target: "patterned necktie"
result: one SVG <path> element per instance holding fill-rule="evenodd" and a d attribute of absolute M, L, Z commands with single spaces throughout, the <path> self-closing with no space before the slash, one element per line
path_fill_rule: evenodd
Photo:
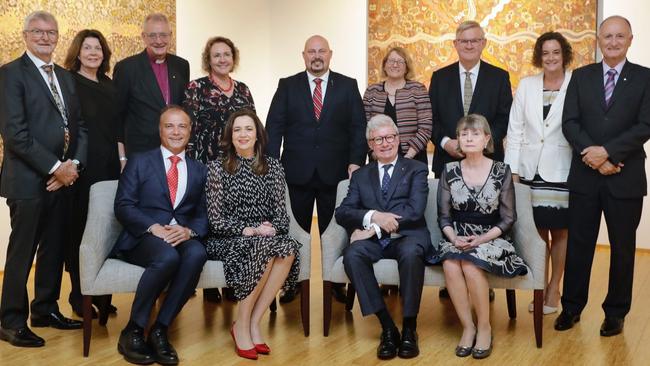
<path fill-rule="evenodd" d="M 385 199 L 388 192 L 388 188 L 391 177 L 389 174 L 389 170 L 394 164 L 387 164 L 383 166 L 384 172 L 381 183 L 381 190 Z M 379 239 L 379 243 L 381 244 L 382 248 L 386 248 L 390 242 L 390 235 L 385 232 L 381 239 Z"/>
<path fill-rule="evenodd" d="M 65 159 L 66 154 L 69 147 L 70 141 L 70 133 L 68 127 L 67 128 L 68 123 L 67 114 L 59 92 L 54 81 L 53 65 L 44 65 L 40 67 L 46 72 L 48 78 L 48 82 L 53 98 L 58 109 L 62 117 L 64 124 L 64 144 L 62 158 Z"/>
<path fill-rule="evenodd" d="M 467 115 L 469 111 L 472 100 L 473 89 L 472 88 L 471 73 L 468 71 L 465 72 L 465 77 L 463 95 L 463 105 L 464 115 Z"/>
<path fill-rule="evenodd" d="M 172 164 L 170 168 L 167 173 L 167 180 L 170 194 L 170 198 L 172 206 L 173 207 L 175 203 L 177 190 L 178 186 L 178 171 L 177 164 L 180 162 L 181 158 L 175 155 L 169 157 Z"/>
<path fill-rule="evenodd" d="M 313 95 L 313 97 L 314 111 L 316 120 L 319 120 L 322 108 L 322 90 L 321 85 L 322 79 L 318 78 L 317 77 L 314 81 L 316 85 Z"/>
<path fill-rule="evenodd" d="M 607 71 L 607 76 L 608 76 L 607 80 L 605 84 L 605 103 L 607 107 L 609 107 L 611 103 L 611 97 L 612 97 L 615 86 L 615 77 L 617 73 L 616 69 L 611 69 Z"/>

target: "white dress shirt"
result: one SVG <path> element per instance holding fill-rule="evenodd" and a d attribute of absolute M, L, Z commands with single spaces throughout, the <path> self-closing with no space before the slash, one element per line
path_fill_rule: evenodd
<path fill-rule="evenodd" d="M 616 74 L 614 80 L 615 84 L 617 83 L 623 68 L 626 61 L 626 59 L 622 61 L 614 67 L 609 66 L 603 59 L 603 63 L 602 61 L 603 69 L 603 85 L 606 85 L 608 77 L 607 72 L 611 69 L 615 69 L 617 73 Z"/>
<path fill-rule="evenodd" d="M 377 210 L 369 210 L 364 216 L 362 224 L 365 230 L 372 228 L 374 229 L 376 234 L 378 238 L 382 238 L 381 228 L 375 223 L 371 223 L 372 216 Z M 398 159 L 396 156 L 395 159 L 391 162 L 384 164 L 378 161 L 379 177 L 379 188 L 381 189 L 381 183 L 383 179 L 385 172 L 382 166 L 389 164 L 393 165 L 388 169 L 388 173 L 391 178 L 395 168 L 396 163 Z"/>
<path fill-rule="evenodd" d="M 183 151 L 177 155 L 181 160 L 177 163 L 178 175 L 178 183 L 177 190 L 174 203 L 172 208 L 176 208 L 183 198 L 185 194 L 187 186 L 187 166 L 185 158 L 185 151 Z M 174 154 L 163 146 L 160 147 L 162 154 L 163 160 L 165 168 L 165 176 L 173 164 L 169 158 Z M 175 219 L 171 219 L 173 220 L 168 224 L 173 225 L 177 223 Z"/>
<path fill-rule="evenodd" d="M 322 80 L 321 83 L 322 100 L 324 103 L 328 83 L 330 72 L 328 69 L 323 75 L 319 76 L 315 76 L 307 71 L 307 75 L 308 77 L 311 94 L 313 96 L 315 88 L 316 88 L 316 84 L 313 79 L 319 78 Z"/>
<path fill-rule="evenodd" d="M 475 88 L 480 67 L 481 61 L 479 61 L 472 69 L 468 70 L 465 69 L 459 61 L 459 79 L 461 95 L 461 101 L 464 100 L 464 85 L 466 76 L 465 72 L 470 71 L 470 76 L 472 87 L 472 93 L 474 93 Z M 445 135 L 441 140 L 440 145 L 443 149 L 445 145 L 451 138 Z"/>

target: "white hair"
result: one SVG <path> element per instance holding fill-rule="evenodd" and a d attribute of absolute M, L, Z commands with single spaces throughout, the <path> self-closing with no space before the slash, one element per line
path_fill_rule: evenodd
<path fill-rule="evenodd" d="M 370 139 L 371 132 L 382 127 L 391 127 L 395 132 L 395 134 L 399 134 L 398 129 L 396 125 L 392 119 L 388 116 L 384 114 L 376 114 L 368 121 L 366 131 L 366 139 Z"/>
<path fill-rule="evenodd" d="M 163 22 L 169 24 L 169 21 L 166 15 L 161 13 L 151 13 L 146 16 L 143 22 L 143 26 L 142 27 L 143 31 L 144 31 L 148 22 L 152 21 L 159 22 Z"/>
<path fill-rule="evenodd" d="M 58 24 L 56 18 L 50 13 L 46 11 L 38 10 L 40 11 L 35 11 L 31 13 L 25 18 L 24 23 L 23 31 L 27 31 L 32 21 L 38 20 L 42 20 L 46 22 L 53 23 L 58 30 Z"/>

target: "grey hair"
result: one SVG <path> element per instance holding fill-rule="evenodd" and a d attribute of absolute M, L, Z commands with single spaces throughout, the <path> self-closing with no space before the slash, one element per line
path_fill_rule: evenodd
<path fill-rule="evenodd" d="M 144 20 L 142 28 L 143 30 L 144 31 L 148 22 L 152 21 L 159 22 L 164 22 L 168 24 L 169 24 L 169 21 L 166 15 L 161 13 L 151 13 L 146 16 Z"/>
<path fill-rule="evenodd" d="M 25 18 L 24 23 L 23 31 L 27 31 L 29 27 L 30 23 L 36 20 L 41 20 L 47 22 L 53 23 L 58 30 L 58 23 L 54 15 L 46 11 L 39 10 L 31 13 Z"/>
<path fill-rule="evenodd" d="M 366 129 L 366 139 L 370 139 L 370 135 L 371 131 L 378 129 L 382 127 L 392 127 L 396 134 L 399 134 L 398 128 L 392 119 L 388 116 L 384 114 L 376 114 L 368 121 Z"/>
<path fill-rule="evenodd" d="M 458 38 L 460 34 L 469 29 L 475 28 L 479 28 L 484 37 L 485 33 L 484 31 L 479 23 L 473 20 L 466 20 L 459 24 L 456 30 L 456 38 Z"/>

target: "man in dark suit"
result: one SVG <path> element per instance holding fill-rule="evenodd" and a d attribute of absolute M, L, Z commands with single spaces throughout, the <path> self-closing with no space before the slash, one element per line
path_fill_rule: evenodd
<path fill-rule="evenodd" d="M 178 364 L 178 357 L 167 336 L 167 328 L 193 293 L 207 258 L 205 248 L 199 239 L 208 233 L 208 223 L 205 192 L 207 168 L 199 162 L 185 157 L 185 148 L 189 140 L 191 125 L 190 117 L 179 106 L 171 105 L 164 109 L 160 117 L 159 129 L 161 146 L 147 152 L 134 155 L 127 165 L 120 179 L 115 199 L 115 215 L 124 228 L 113 249 L 113 256 L 145 268 L 138 285 L 131 312 L 130 321 L 120 335 L 118 349 L 127 361 L 140 364 L 156 362 L 163 364 Z M 155 301 L 167 286 L 167 294 L 145 343 L 144 332 Z"/>
<path fill-rule="evenodd" d="M 52 327 L 60 329 L 79 329 L 82 323 L 66 318 L 59 312 L 57 302 L 60 291 L 64 249 L 63 236 L 67 189 L 78 177 L 78 169 L 86 160 L 87 132 L 81 116 L 73 79 L 69 73 L 52 62 L 52 54 L 58 42 L 58 25 L 52 14 L 37 10 L 26 17 L 23 35 L 27 50 L 21 57 L 3 66 L 0 70 L 0 129 L 4 143 L 4 152 L 0 183 L 0 192 L 9 207 L 12 228 L 7 251 L 0 308 L 0 338 L 15 346 L 30 347 L 41 347 L 46 343 L 26 326 L 29 308 L 26 284 L 35 254 L 37 254 L 35 277 L 35 297 L 31 304 L 31 327 Z"/>
<path fill-rule="evenodd" d="M 367 151 L 367 146 L 363 136 L 366 123 L 363 107 L 356 80 L 329 70 L 332 52 L 326 39 L 316 34 L 307 40 L 302 54 L 305 62 L 306 71 L 280 80 L 269 110 L 266 126 L 269 139 L 267 154 L 279 158 L 282 144 L 283 148 L 281 160 L 285 171 L 293 213 L 299 225 L 310 233 L 314 202 L 317 203 L 319 233 L 322 234 L 331 220 L 334 210 L 338 182 L 349 177 L 352 172 L 364 164 Z M 335 286 L 335 298 L 339 301 L 345 301 L 345 296 L 340 286 Z M 293 293 L 280 298 L 282 302 L 291 301 Z"/>
<path fill-rule="evenodd" d="M 608 294 L 602 305 L 605 315 L 600 331 L 601 336 L 612 336 L 622 332 L 624 319 L 631 305 L 636 239 L 636 232 L 642 212 L 643 197 L 646 193 L 645 157 L 644 144 L 650 137 L 650 69 L 629 62 L 625 57 L 632 40 L 632 31 L 628 19 L 613 15 L 602 22 L 598 32 L 598 44 L 603 56 L 602 62 L 575 69 L 567 90 L 563 114 L 563 132 L 573 149 L 573 157 L 568 179 L 570 192 L 569 207 L 569 232 L 562 302 L 563 311 L 555 321 L 555 330 L 570 329 L 578 321 L 587 301 L 591 268 L 602 214 L 607 224 L 611 251 Z"/>
<path fill-rule="evenodd" d="M 424 216 L 428 196 L 427 169 L 425 164 L 416 160 L 398 157 L 399 137 L 397 128 L 389 116 L 378 114 L 368 122 L 367 131 L 368 145 L 377 158 L 377 162 L 364 166 L 352 175 L 347 196 L 336 210 L 336 221 L 351 233 L 350 245 L 344 250 L 343 264 L 346 272 L 358 294 L 363 316 L 374 314 L 378 317 L 382 327 L 382 333 L 377 355 L 381 359 L 389 359 L 398 355 L 403 358 L 416 357 L 419 353 L 416 329 L 416 319 L 419 309 L 424 277 L 425 259 L 432 247 Z M 383 258 L 397 259 L 400 278 L 400 291 L 403 302 L 403 328 L 401 336 L 388 312 L 373 270 L 373 263 Z"/>
<path fill-rule="evenodd" d="M 148 151 L 160 145 L 160 139 L 158 132 L 158 119 L 161 111 L 165 106 L 170 104 L 181 105 L 184 97 L 184 90 L 189 80 L 189 63 L 184 59 L 168 53 L 169 46 L 172 34 L 170 25 L 166 16 L 158 13 L 152 13 L 145 18 L 142 34 L 142 38 L 146 46 L 145 50 L 138 54 L 129 57 L 117 63 L 114 70 L 114 83 L 117 90 L 120 119 L 122 126 L 118 132 L 118 140 L 120 144 L 120 158 L 123 162 L 134 153 Z"/>
<path fill-rule="evenodd" d="M 486 44 L 485 33 L 476 21 L 465 21 L 458 26 L 453 44 L 458 54 L 459 61 L 436 71 L 432 74 L 429 92 L 432 108 L 433 118 L 432 141 L 435 146 L 432 167 L 435 176 L 439 178 L 445 164 L 451 161 L 460 159 L 464 156 L 458 151 L 458 142 L 455 137 L 457 123 L 460 118 L 471 113 L 483 115 L 489 122 L 495 149 L 492 158 L 500 161 L 504 159 L 503 140 L 507 132 L 509 113 L 512 102 L 512 92 L 508 72 L 481 60 L 481 54 Z"/>

